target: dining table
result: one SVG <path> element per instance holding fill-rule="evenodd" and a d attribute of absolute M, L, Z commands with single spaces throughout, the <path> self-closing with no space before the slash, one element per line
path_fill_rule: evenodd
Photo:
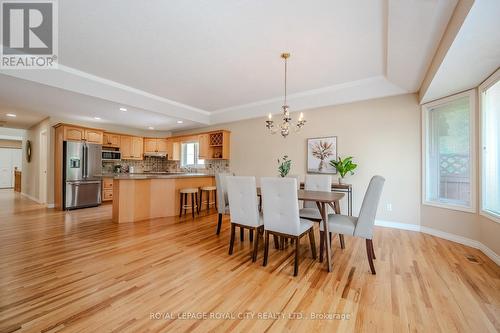
<path fill-rule="evenodd" d="M 325 237 L 323 237 L 325 243 L 327 268 L 328 272 L 331 272 L 333 268 L 332 262 L 331 249 L 331 243 L 329 235 L 328 220 L 328 212 L 327 210 L 329 206 L 334 210 L 335 214 L 340 214 L 340 200 L 344 197 L 344 193 L 335 192 L 315 191 L 301 189 L 297 189 L 297 194 L 298 200 L 304 201 L 315 202 L 321 214 L 322 219 L 319 223 L 323 223 L 323 229 L 325 232 Z M 261 189 L 259 186 L 257 189 L 257 195 L 261 197 Z"/>

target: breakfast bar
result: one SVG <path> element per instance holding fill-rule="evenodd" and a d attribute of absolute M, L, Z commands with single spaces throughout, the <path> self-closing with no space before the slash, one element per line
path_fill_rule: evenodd
<path fill-rule="evenodd" d="M 174 216 L 178 214 L 180 206 L 180 197 L 179 190 L 183 188 L 210 186 L 215 184 L 214 176 L 197 173 L 185 173 L 181 174 L 122 174 L 114 176 L 113 181 L 113 201 L 112 218 L 113 222 L 118 223 L 135 222 L 149 219 Z"/>

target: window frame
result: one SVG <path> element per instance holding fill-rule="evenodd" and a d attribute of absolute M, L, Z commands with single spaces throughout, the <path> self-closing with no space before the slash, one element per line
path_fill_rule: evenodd
<path fill-rule="evenodd" d="M 200 169 L 205 168 L 205 164 L 198 164 L 199 160 L 201 160 L 205 161 L 204 159 L 200 159 L 199 156 L 199 142 L 197 141 L 186 141 L 181 143 L 180 152 L 180 166 L 183 168 L 193 168 Z M 184 145 L 189 144 L 195 144 L 195 154 L 194 158 L 196 163 L 194 164 L 189 164 L 183 165 L 184 159 L 184 150 L 185 152 Z"/>
<path fill-rule="evenodd" d="M 432 101 L 422 105 L 422 123 L 421 125 L 422 135 L 422 204 L 424 205 L 472 213 L 477 213 L 477 193 L 476 170 L 477 166 L 476 151 L 476 115 L 477 111 L 476 102 L 476 89 L 472 89 L 467 91 Z M 430 110 L 441 105 L 442 105 L 464 97 L 469 97 L 470 138 L 469 142 L 470 152 L 470 168 L 469 172 L 470 182 L 470 206 L 465 205 L 428 200 L 427 195 L 427 185 L 428 181 L 427 176 L 427 159 L 429 127 L 429 114 Z"/>
<path fill-rule="evenodd" d="M 491 75 L 482 83 L 478 86 L 479 112 L 479 150 L 480 148 L 479 164 L 479 214 L 485 217 L 498 223 L 500 223 L 500 216 L 494 213 L 484 209 L 483 197 L 483 193 L 485 178 L 483 172 L 483 162 L 484 158 L 483 145 L 484 140 L 483 123 L 484 116 L 483 103 L 483 93 L 489 88 L 495 84 L 500 80 L 500 69 L 499 69 Z"/>

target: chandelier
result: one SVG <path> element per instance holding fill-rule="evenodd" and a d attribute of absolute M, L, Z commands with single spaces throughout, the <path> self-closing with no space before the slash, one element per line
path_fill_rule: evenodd
<path fill-rule="evenodd" d="M 290 132 L 290 129 L 293 128 L 297 133 L 304 126 L 306 122 L 303 118 L 303 113 L 300 113 L 299 119 L 296 123 L 292 122 L 292 118 L 290 116 L 289 107 L 287 104 L 287 60 L 290 56 L 290 53 L 282 53 L 280 57 L 284 59 L 285 76 L 284 85 L 284 103 L 282 107 L 283 111 L 281 124 L 276 125 L 272 119 L 272 115 L 271 112 L 268 116 L 268 120 L 266 120 L 266 126 L 271 134 L 275 134 L 279 131 L 284 138 L 286 138 Z"/>

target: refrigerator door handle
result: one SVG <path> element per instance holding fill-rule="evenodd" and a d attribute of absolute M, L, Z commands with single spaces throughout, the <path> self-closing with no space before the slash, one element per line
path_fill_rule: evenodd
<path fill-rule="evenodd" d="M 88 168 L 88 152 L 86 144 L 84 144 L 83 147 L 83 178 L 86 179 L 88 175 L 87 176 Z"/>

